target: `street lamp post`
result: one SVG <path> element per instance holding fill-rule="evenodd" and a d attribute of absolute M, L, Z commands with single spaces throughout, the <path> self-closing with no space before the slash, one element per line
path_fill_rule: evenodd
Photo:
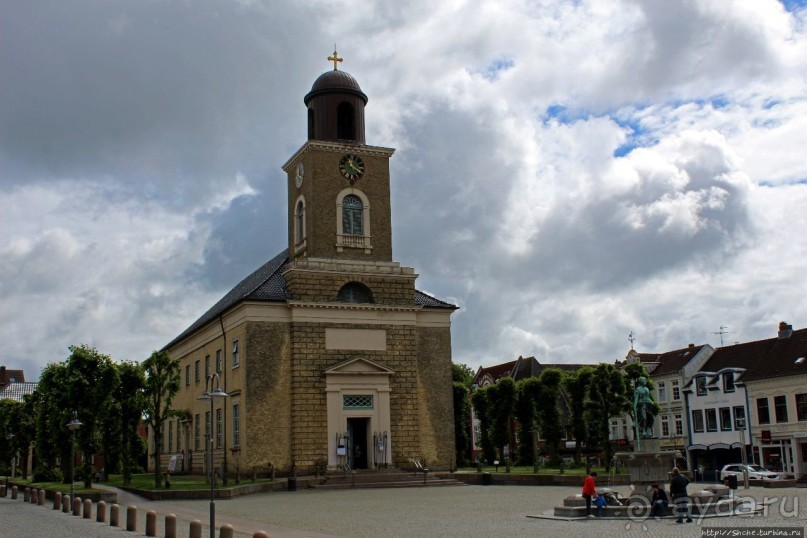
<path fill-rule="evenodd" d="M 214 409 L 214 398 L 224 398 L 229 395 L 219 387 L 219 375 L 215 373 L 210 375 L 206 379 L 205 392 L 197 398 L 201 400 L 210 400 L 209 445 L 210 498 L 210 506 L 209 510 L 210 514 L 210 538 L 215 538 L 215 475 L 213 453 L 213 431 Z M 213 383 L 215 379 L 215 388 Z"/>
<path fill-rule="evenodd" d="M 76 411 L 73 412 L 72 420 L 67 424 L 67 428 L 72 431 L 71 452 L 71 459 L 70 470 L 71 474 L 70 479 L 70 493 L 71 503 L 74 498 L 74 474 L 75 456 L 75 452 L 76 430 L 82 426 L 82 422 L 78 420 Z"/>
<path fill-rule="evenodd" d="M 749 489 L 749 477 L 747 463 L 745 437 L 746 423 L 746 419 L 742 418 L 737 418 L 736 423 L 737 428 L 740 437 L 742 466 L 743 470 L 744 484 L 744 489 Z"/>
<path fill-rule="evenodd" d="M 12 474 L 11 478 L 14 479 L 16 478 L 16 452 L 12 452 L 11 464 Z M 5 437 L 7 441 L 9 446 L 10 446 L 15 435 L 6 428 Z M 8 488 L 8 475 L 6 475 L 6 485 Z"/>

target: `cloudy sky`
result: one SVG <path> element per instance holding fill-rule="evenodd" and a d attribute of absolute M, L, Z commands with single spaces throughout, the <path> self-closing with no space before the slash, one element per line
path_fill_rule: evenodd
<path fill-rule="evenodd" d="M 807 0 L 544 0 L 501 2 L 470 0 L 373 2 L 366 0 L 295 2 L 266 1 L 4 0 L 0 15 L 0 364 L 21 369 L 34 381 L 45 364 L 67 358 L 67 345 L 86 343 L 117 359 L 142 360 L 181 332 L 238 281 L 287 246 L 285 177 L 280 167 L 306 140 L 305 96 L 335 46 L 369 98 L 366 114 L 368 144 L 398 148 L 392 160 L 394 258 L 419 272 L 418 288 L 461 306 L 453 317 L 453 359 L 476 368 L 534 354 L 542 362 L 595 362 L 625 357 L 633 331 L 639 351 L 668 351 L 692 343 L 719 346 L 721 325 L 726 343 L 774 337 L 779 320 L 807 328 L 807 157 Z"/>

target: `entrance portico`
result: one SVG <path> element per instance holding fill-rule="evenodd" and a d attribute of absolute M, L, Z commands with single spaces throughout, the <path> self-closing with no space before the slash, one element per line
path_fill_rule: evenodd
<path fill-rule="evenodd" d="M 356 357 L 325 370 L 326 386 L 328 437 L 328 467 L 333 469 L 348 464 L 353 468 L 376 468 L 390 463 L 391 446 L 390 423 L 390 376 L 394 375 L 393 371 L 365 358 Z"/>

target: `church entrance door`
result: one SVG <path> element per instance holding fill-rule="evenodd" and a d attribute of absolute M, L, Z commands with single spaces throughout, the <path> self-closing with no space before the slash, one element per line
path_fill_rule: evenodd
<path fill-rule="evenodd" d="M 348 435 L 350 439 L 349 446 L 353 449 L 350 456 L 351 468 L 356 469 L 365 469 L 369 466 L 367 457 L 368 451 L 368 446 L 367 437 L 369 418 L 347 418 Z"/>

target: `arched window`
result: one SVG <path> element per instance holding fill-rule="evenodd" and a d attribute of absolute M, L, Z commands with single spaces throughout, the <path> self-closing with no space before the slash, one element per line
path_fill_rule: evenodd
<path fill-rule="evenodd" d="M 311 140 L 315 138 L 315 123 L 314 112 L 312 108 L 308 108 L 308 139 Z"/>
<path fill-rule="evenodd" d="M 355 121 L 354 108 L 349 102 L 343 102 L 337 106 L 337 138 L 343 140 L 356 140 L 355 129 Z"/>
<path fill-rule="evenodd" d="M 373 303 L 373 299 L 372 294 L 369 288 L 363 284 L 356 282 L 351 282 L 344 285 L 339 291 L 337 297 L 337 302 L 350 303 Z"/>
<path fill-rule="evenodd" d="M 342 205 L 342 231 L 344 235 L 363 235 L 363 205 L 361 200 L 358 196 L 352 195 L 348 195 L 343 198 Z"/>
<path fill-rule="evenodd" d="M 302 200 L 300 200 L 297 205 L 295 213 L 295 229 L 296 243 L 299 243 L 304 240 L 306 236 L 305 229 L 305 209 L 304 204 Z"/>

